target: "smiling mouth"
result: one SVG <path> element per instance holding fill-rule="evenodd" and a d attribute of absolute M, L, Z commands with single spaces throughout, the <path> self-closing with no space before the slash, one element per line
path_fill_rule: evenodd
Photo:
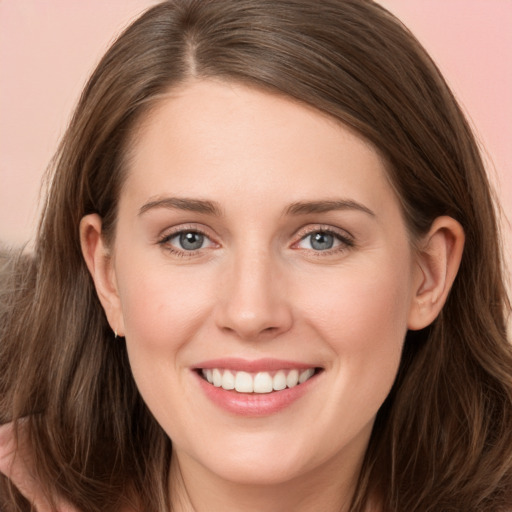
<path fill-rule="evenodd" d="M 263 372 L 251 373 L 243 371 L 235 371 L 219 368 L 199 369 L 198 372 L 201 377 L 209 383 L 216 387 L 221 388 L 227 391 L 235 391 L 239 393 L 266 394 L 299 386 L 307 381 L 323 369 L 311 367 L 306 369 L 286 369 L 270 372 Z"/>

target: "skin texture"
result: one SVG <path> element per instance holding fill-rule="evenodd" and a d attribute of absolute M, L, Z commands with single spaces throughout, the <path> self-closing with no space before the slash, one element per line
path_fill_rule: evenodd
<path fill-rule="evenodd" d="M 112 329 L 125 338 L 133 374 L 145 402 L 174 443 L 170 482 L 175 509 L 182 511 L 253 510 L 338 511 L 348 507 L 376 414 L 395 378 L 406 330 L 426 327 L 440 311 L 458 268 L 464 239 L 461 227 L 451 218 L 439 217 L 425 237 L 411 245 L 397 198 L 389 184 L 381 157 L 367 142 L 323 114 L 284 98 L 239 85 L 197 80 L 170 92 L 150 113 L 131 139 L 127 179 L 121 193 L 115 240 L 108 248 L 101 237 L 101 220 L 96 214 L 85 217 L 81 224 L 82 249 Z M 196 370 L 202 360 L 235 357 L 251 361 L 263 358 L 291 360 L 322 369 L 298 400 L 276 413 L 255 417 L 232 414 L 212 403 L 202 390 Z M 213 202 L 216 211 L 176 208 L 160 201 L 170 198 Z M 178 233 L 199 232 L 205 236 L 203 246 L 194 252 L 180 248 Z M 310 234 L 333 232 L 334 248 L 325 251 L 312 248 Z M 323 202 L 322 208 L 297 208 L 292 205 Z M 325 209 L 325 201 L 343 202 L 343 208 Z M 12 478 L 21 489 L 22 476 Z"/>

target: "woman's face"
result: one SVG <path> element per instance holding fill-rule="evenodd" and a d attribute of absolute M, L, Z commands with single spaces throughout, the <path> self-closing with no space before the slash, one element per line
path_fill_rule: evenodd
<path fill-rule="evenodd" d="M 127 178 L 121 196 L 111 269 L 119 332 L 125 337 L 134 378 L 150 410 L 172 440 L 175 457 L 184 472 L 189 468 L 232 481 L 262 483 L 283 482 L 309 473 L 359 466 L 378 410 L 389 392 L 396 374 L 415 292 L 420 278 L 396 196 L 387 180 L 383 162 L 373 147 L 349 130 L 319 112 L 288 99 L 235 84 L 199 80 L 171 92 L 148 116 L 132 141 Z"/>

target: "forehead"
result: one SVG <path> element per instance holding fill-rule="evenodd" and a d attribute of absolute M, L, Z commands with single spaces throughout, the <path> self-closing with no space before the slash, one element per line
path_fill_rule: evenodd
<path fill-rule="evenodd" d="M 157 101 L 138 126 L 132 139 L 127 169 L 128 174 L 123 193 L 149 197 L 165 194 L 193 196 L 197 197 L 212 194 L 233 201 L 242 196 L 267 199 L 285 194 L 288 201 L 303 200 L 302 196 L 351 195 L 359 201 L 376 198 L 384 192 L 389 193 L 389 186 L 382 158 L 370 143 L 328 115 L 289 98 L 237 84 L 205 80 L 193 82 L 172 90 Z"/>

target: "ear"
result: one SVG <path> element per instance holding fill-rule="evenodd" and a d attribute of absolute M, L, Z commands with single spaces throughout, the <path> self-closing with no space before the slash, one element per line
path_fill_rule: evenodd
<path fill-rule="evenodd" d="M 113 331 L 120 336 L 124 336 L 124 324 L 120 299 L 118 293 L 114 267 L 113 258 L 105 243 L 102 233 L 102 221 L 100 216 L 96 214 L 90 214 L 83 217 L 80 223 L 80 237 L 82 253 L 89 271 L 92 277 L 100 301 L 106 314 L 109 323 Z"/>
<path fill-rule="evenodd" d="M 412 330 L 419 330 L 431 324 L 438 315 L 445 303 L 459 268 L 462 256 L 465 238 L 462 226 L 453 218 L 446 216 L 436 218 L 429 231 L 420 241 L 417 245 L 417 270 L 415 278 L 414 292 L 408 322 L 408 328 Z"/>

